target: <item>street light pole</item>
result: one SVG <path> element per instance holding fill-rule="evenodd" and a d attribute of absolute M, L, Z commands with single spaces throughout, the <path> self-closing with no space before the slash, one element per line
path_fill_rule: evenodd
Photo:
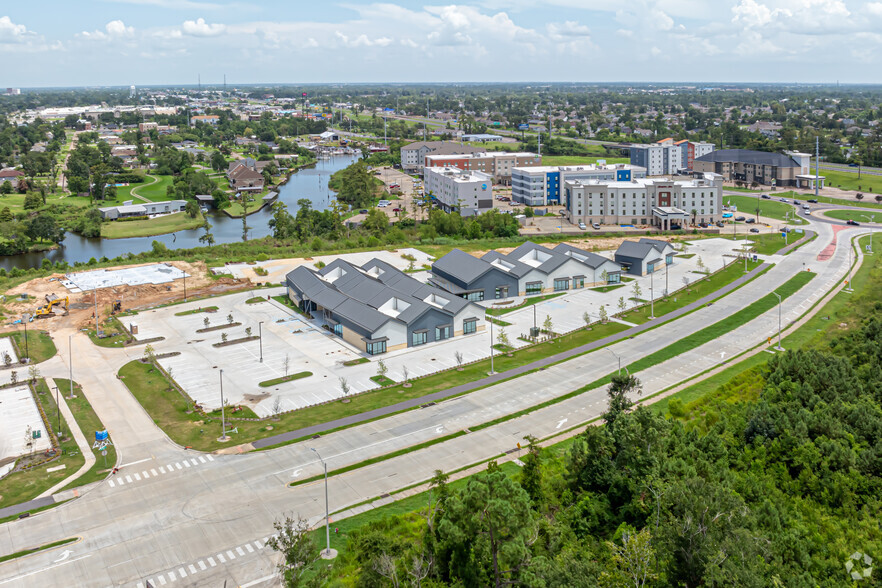
<path fill-rule="evenodd" d="M 332 558 L 331 553 L 329 534 L 329 512 L 328 489 L 327 465 L 315 448 L 310 448 L 317 456 L 323 465 L 324 470 L 325 486 L 326 517 L 326 544 L 325 557 L 328 559 Z"/>
<path fill-rule="evenodd" d="M 620 375 L 621 371 L 621 357 L 613 351 L 612 350 L 611 348 L 607 347 L 606 349 L 611 353 L 615 356 L 614 357 L 618 360 L 618 372 Z"/>
<path fill-rule="evenodd" d="M 874 221 L 875 215 L 868 216 L 866 215 L 860 215 L 864 218 L 867 219 L 870 223 L 874 223 Z M 873 237 L 874 231 L 870 231 L 871 241 L 870 253 L 873 253 Z"/>
<path fill-rule="evenodd" d="M 70 393 L 70 399 L 73 399 L 73 389 L 72 366 L 72 333 L 69 337 L 69 371 Z"/>
<path fill-rule="evenodd" d="M 653 265 L 653 270 L 650 274 L 651 278 L 650 294 L 651 310 L 650 320 L 655 319 L 654 312 L 654 278 L 655 268 Z"/>
<path fill-rule="evenodd" d="M 225 406 L 223 394 L 223 369 L 220 369 L 219 377 L 220 381 L 221 411 L 222 409 L 222 435 L 220 439 L 222 441 L 226 441 L 228 438 L 225 431 Z"/>
<path fill-rule="evenodd" d="M 491 337 L 490 344 L 490 358 L 491 366 L 490 375 L 495 374 L 494 367 L 494 355 L 493 350 L 494 352 L 493 343 L 493 321 L 491 317 L 488 321 L 490 324 L 490 333 Z"/>
<path fill-rule="evenodd" d="M 850 239 L 848 241 L 848 253 L 849 255 L 848 260 L 846 280 L 846 287 L 844 290 L 848 292 L 853 292 L 851 285 L 851 279 L 850 279 L 852 264 L 852 249 L 853 245 Z"/>
<path fill-rule="evenodd" d="M 263 321 L 260 321 L 258 327 L 259 325 L 259 334 L 260 356 L 260 360 L 261 364 L 263 362 L 262 343 L 262 325 Z"/>
<path fill-rule="evenodd" d="M 29 351 L 28 338 L 27 327 L 29 316 L 26 312 L 23 316 L 22 321 L 24 325 L 25 345 L 26 349 L 25 350 L 25 357 L 29 362 Z"/>
<path fill-rule="evenodd" d="M 778 328 L 778 344 L 775 350 L 782 351 L 784 350 L 781 346 L 781 309 L 782 299 L 780 295 L 776 292 L 772 292 L 778 299 L 779 304 L 778 305 L 779 312 L 778 323 L 779 323 Z"/>
<path fill-rule="evenodd" d="M 61 415 L 60 414 L 59 393 L 59 389 L 57 385 L 55 385 L 56 399 L 56 408 L 58 416 L 57 419 L 57 433 L 59 444 L 61 439 L 62 434 L 60 420 Z"/>

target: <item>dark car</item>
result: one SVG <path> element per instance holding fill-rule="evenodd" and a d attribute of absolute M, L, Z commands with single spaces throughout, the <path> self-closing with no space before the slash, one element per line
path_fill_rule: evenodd
<path fill-rule="evenodd" d="M 738 222 L 742 222 L 746 220 L 746 217 L 742 216 L 739 216 L 734 218 L 734 220 Z"/>
<path fill-rule="evenodd" d="M 716 224 L 716 226 L 721 228 L 724 227 L 724 223 L 722 221 L 718 221 L 714 224 Z"/>
<path fill-rule="evenodd" d="M 751 233 L 758 233 L 760 232 L 759 228 L 753 227 L 750 230 Z"/>
<path fill-rule="evenodd" d="M 704 222 L 703 222 L 698 225 L 702 228 L 708 228 L 708 223 Z"/>
<path fill-rule="evenodd" d="M 849 167 L 858 167 L 860 166 L 856 163 L 848 163 Z"/>
<path fill-rule="evenodd" d="M 748 224 L 752 224 L 756 222 L 754 218 L 749 218 L 744 221 Z"/>
<path fill-rule="evenodd" d="M 810 199 L 806 201 L 809 203 L 817 204 L 818 202 L 818 200 L 814 199 Z"/>
<path fill-rule="evenodd" d="M 367 214 L 368 212 L 368 210 L 366 209 L 362 209 L 358 212 L 361 214 Z"/>
<path fill-rule="evenodd" d="M 770 196 L 766 194 L 762 194 L 761 197 L 763 199 L 771 199 L 771 197 Z"/>
<path fill-rule="evenodd" d="M 861 225 L 857 222 L 853 220 L 850 219 L 846 221 L 846 224 L 852 226 L 859 226 Z"/>
<path fill-rule="evenodd" d="M 798 205 L 802 204 L 797 200 L 793 200 L 793 204 Z"/>

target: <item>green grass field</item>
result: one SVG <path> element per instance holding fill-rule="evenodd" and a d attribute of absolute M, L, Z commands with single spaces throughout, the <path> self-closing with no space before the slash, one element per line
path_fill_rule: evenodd
<path fill-rule="evenodd" d="M 843 189 L 875 194 L 882 194 L 882 176 L 863 175 L 859 178 L 857 173 L 851 173 L 843 171 L 829 170 L 821 170 L 821 174 L 826 178 L 824 186 L 835 187 Z"/>
<path fill-rule="evenodd" d="M 104 426 L 91 406 L 80 385 L 73 382 L 74 399 L 68 398 L 71 387 L 71 381 L 67 379 L 55 379 L 54 382 L 61 394 L 65 395 L 67 405 L 73 414 L 77 424 L 89 443 L 93 444 L 95 432 L 104 430 Z M 96 447 L 92 450 L 96 460 L 92 467 L 79 478 L 70 483 L 66 488 L 81 486 L 103 479 L 111 468 L 116 465 L 117 457 L 114 445 L 108 445 L 105 450 L 107 455 L 103 457 Z"/>
<path fill-rule="evenodd" d="M 121 238 L 154 236 L 178 231 L 198 228 L 202 226 L 204 222 L 202 214 L 198 212 L 196 217 L 190 217 L 185 211 L 147 220 L 127 221 L 112 221 L 103 223 L 101 227 L 101 237 L 113 239 Z"/>
<path fill-rule="evenodd" d="M 853 220 L 859 223 L 866 223 L 871 222 L 870 217 L 876 222 L 882 222 L 882 211 L 871 209 L 856 209 L 854 210 L 835 210 L 825 211 L 824 215 L 828 217 L 840 220 Z"/>
<path fill-rule="evenodd" d="M 28 325 L 27 338 L 27 343 L 25 340 L 25 330 L 8 333 L 0 334 L 0 337 L 12 337 L 19 351 L 20 356 L 24 356 L 27 351 L 32 363 L 39 363 L 48 360 L 56 354 L 57 350 L 55 345 L 49 334 L 41 331 L 39 322 L 33 322 Z M 25 371 L 28 369 L 24 365 L 21 369 Z"/>
<path fill-rule="evenodd" d="M 777 201 L 747 196 L 724 195 L 722 199 L 724 205 L 732 205 L 736 206 L 738 210 L 737 215 L 743 215 L 749 218 L 755 217 L 757 206 L 759 203 L 760 212 L 760 216 L 785 221 L 785 213 L 790 213 L 791 222 L 795 224 L 801 224 L 804 222 L 797 217 L 795 208 L 793 206 Z"/>
<path fill-rule="evenodd" d="M 148 175 L 147 180 L 143 183 L 131 186 L 130 192 L 131 196 L 139 196 L 152 201 L 162 201 L 168 199 L 167 192 L 167 187 L 173 184 L 174 176 L 156 176 Z M 159 181 L 152 182 L 156 177 Z"/>

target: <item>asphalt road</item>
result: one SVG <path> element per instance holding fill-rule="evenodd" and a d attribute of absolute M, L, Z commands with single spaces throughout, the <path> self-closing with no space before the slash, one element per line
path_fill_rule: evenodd
<path fill-rule="evenodd" d="M 323 484 L 313 483 L 287 488 L 286 482 L 318 475 L 322 467 L 310 447 L 316 448 L 332 470 L 478 425 L 563 395 L 609 373 L 614 363 L 609 352 L 592 353 L 419 410 L 410 411 L 273 450 L 241 455 L 202 455 L 176 448 L 153 424 L 109 368 L 99 369 L 102 359 L 114 368 L 130 359 L 118 350 L 107 350 L 80 344 L 74 374 L 114 437 L 124 463 L 119 474 L 90 488 L 81 498 L 24 520 L 0 526 L 0 554 L 76 535 L 83 541 L 67 547 L 0 564 L 0 586 L 62 585 L 97 586 L 223 585 L 224 581 L 247 586 L 273 586 L 274 558 L 263 542 L 272 531 L 272 522 L 287 513 L 298 513 L 316 523 L 323 513 Z M 426 480 L 435 469 L 451 470 L 509 451 L 528 433 L 543 437 L 598 416 L 605 408 L 605 393 L 601 388 L 490 427 L 330 478 L 331 511 L 345 509 Z M 819 276 L 782 304 L 785 322 L 794 320 L 845 274 L 846 248 L 841 246 L 827 263 L 816 259 L 833 234 L 827 223 L 816 223 L 819 238 L 787 256 L 773 256 L 776 266 L 739 290 L 737 296 L 729 296 L 662 326 L 609 346 L 626 365 L 747 306 L 809 266 Z M 710 342 L 638 374 L 648 395 L 701 372 L 773 335 L 777 326 L 777 308 Z M 66 375 L 66 365 L 57 357 L 40 368 L 47 375 Z"/>

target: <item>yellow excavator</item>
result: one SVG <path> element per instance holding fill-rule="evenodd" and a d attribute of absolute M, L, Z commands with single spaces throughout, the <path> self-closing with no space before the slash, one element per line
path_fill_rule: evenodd
<path fill-rule="evenodd" d="M 62 306 L 64 311 L 63 315 L 68 314 L 69 302 L 69 297 L 66 296 L 62 298 L 54 294 L 46 294 L 46 304 L 41 306 L 35 311 L 34 318 L 47 318 L 54 317 L 56 314 L 55 306 Z"/>

